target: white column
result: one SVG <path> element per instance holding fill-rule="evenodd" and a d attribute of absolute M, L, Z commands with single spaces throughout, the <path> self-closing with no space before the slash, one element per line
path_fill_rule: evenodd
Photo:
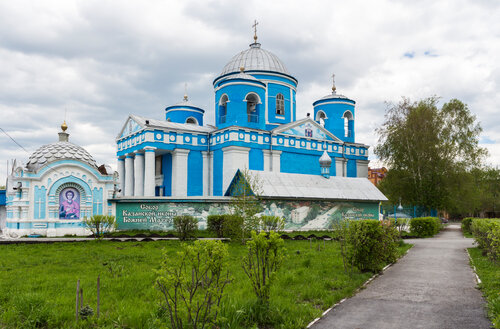
<path fill-rule="evenodd" d="M 182 197 L 187 196 L 187 175 L 188 155 L 190 151 L 185 149 L 175 149 L 172 153 L 172 196 Z"/>
<path fill-rule="evenodd" d="M 125 159 L 125 185 L 124 196 L 133 196 L 134 194 L 134 159 L 133 155 L 127 155 Z"/>
<path fill-rule="evenodd" d="M 125 181 L 125 158 L 118 158 L 117 165 L 118 174 L 119 178 L 119 189 L 121 189 L 121 192 L 117 193 L 117 195 L 122 196 L 124 195 Z"/>
<path fill-rule="evenodd" d="M 280 158 L 282 151 L 273 150 L 271 155 L 272 157 L 272 171 L 275 172 L 280 172 Z"/>
<path fill-rule="evenodd" d="M 238 169 L 243 170 L 249 167 L 249 148 L 242 147 L 236 146 L 230 146 L 223 149 L 223 187 L 222 194 L 224 195 L 230 183 Z"/>
<path fill-rule="evenodd" d="M 344 158 L 335 158 L 336 174 L 337 177 L 343 177 L 345 176 L 345 172 L 344 170 L 345 166 L 345 162 L 346 162 Z"/>
<path fill-rule="evenodd" d="M 144 171 L 144 196 L 152 197 L 155 196 L 155 173 L 156 175 L 155 168 L 155 149 L 157 148 L 151 147 L 144 147 L 145 153 L 144 159 L 145 160 Z"/>
<path fill-rule="evenodd" d="M 134 196 L 143 196 L 144 194 L 144 153 L 140 153 L 137 151 L 135 152 L 134 169 Z"/>
<path fill-rule="evenodd" d="M 210 196 L 210 174 L 211 170 L 209 170 L 210 159 L 209 154 L 208 152 L 202 151 L 203 163 L 203 196 Z"/>
<path fill-rule="evenodd" d="M 357 172 L 357 177 L 368 178 L 368 168 L 369 160 L 356 160 Z"/>
<path fill-rule="evenodd" d="M 271 155 L 271 151 L 269 150 L 263 150 L 263 157 L 264 165 L 263 170 L 268 172 L 271 171 L 272 163 L 271 165 L 272 160 Z"/>

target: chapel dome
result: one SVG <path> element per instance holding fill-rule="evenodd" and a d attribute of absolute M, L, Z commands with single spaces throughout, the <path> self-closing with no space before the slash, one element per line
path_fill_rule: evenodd
<path fill-rule="evenodd" d="M 60 141 L 42 146 L 30 155 L 27 165 L 28 170 L 36 170 L 46 164 L 59 160 L 67 160 L 65 159 L 78 160 L 87 163 L 93 168 L 97 168 L 96 162 L 90 154 L 83 148 L 67 141 Z"/>
<path fill-rule="evenodd" d="M 259 70 L 257 71 L 269 71 L 281 73 L 288 75 L 291 75 L 281 60 L 274 54 L 264 49 L 262 49 L 260 43 L 255 42 L 255 43 L 250 44 L 250 48 L 241 52 L 236 55 L 226 64 L 221 73 L 220 76 L 226 75 L 226 74 L 239 72 L 241 67 L 245 67 L 245 71 Z"/>

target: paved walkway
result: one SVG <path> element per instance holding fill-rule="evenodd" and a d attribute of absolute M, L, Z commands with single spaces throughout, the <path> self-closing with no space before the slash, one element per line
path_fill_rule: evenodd
<path fill-rule="evenodd" d="M 476 289 L 475 275 L 469 265 L 468 255 L 464 249 L 472 246 L 472 239 L 463 238 L 458 225 L 450 225 L 441 233 L 434 238 L 409 240 L 414 246 L 405 257 L 400 260 L 356 295 L 338 306 L 311 327 L 315 329 L 332 328 L 366 329 L 413 328 L 459 329 L 466 328 L 476 329 L 490 328 L 491 324 L 486 316 L 485 303 L 480 291 Z"/>

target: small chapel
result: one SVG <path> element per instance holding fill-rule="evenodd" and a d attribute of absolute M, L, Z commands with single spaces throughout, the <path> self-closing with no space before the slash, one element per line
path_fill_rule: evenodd
<path fill-rule="evenodd" d="M 114 197 L 116 176 L 110 166 L 104 165 L 98 166 L 92 156 L 84 148 L 70 142 L 67 123 L 61 125 L 58 141 L 42 146 L 30 155 L 26 163 L 15 160 L 11 162 L 11 170 L 7 178 L 6 203 L 6 219 L 1 229 L 3 234 L 10 237 L 35 236 L 41 235 L 51 237 L 69 235 L 86 235 L 90 233 L 84 227 L 83 219 L 98 214 L 112 214 L 112 208 L 108 200 Z"/>
<path fill-rule="evenodd" d="M 116 139 L 119 177 L 122 197 L 201 197 L 224 196 L 237 171 L 245 169 L 261 173 L 288 174 L 287 179 L 293 179 L 294 175 L 308 175 L 325 177 L 368 178 L 368 146 L 355 141 L 356 101 L 337 92 L 334 82 L 330 93 L 317 99 L 312 105 L 312 114 L 308 113 L 306 118 L 297 118 L 296 98 L 298 81 L 277 56 L 261 46 L 255 32 L 253 41 L 248 48 L 240 52 L 230 59 L 213 81 L 214 95 L 214 125 L 204 125 L 206 110 L 190 102 L 187 95 L 178 103 L 165 108 L 163 121 L 134 114 L 128 117 Z"/>

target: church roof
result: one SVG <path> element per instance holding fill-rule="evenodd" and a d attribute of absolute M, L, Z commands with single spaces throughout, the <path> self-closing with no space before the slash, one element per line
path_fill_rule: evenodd
<path fill-rule="evenodd" d="M 38 169 L 44 165 L 54 161 L 68 159 L 78 160 L 87 163 L 92 167 L 97 168 L 94 158 L 83 148 L 67 141 L 60 141 L 50 144 L 44 145 L 31 154 L 28 161 L 27 166 L 28 169 L 33 171 Z"/>
<path fill-rule="evenodd" d="M 225 75 L 230 73 L 239 72 L 241 67 L 244 67 L 245 71 L 255 70 L 264 71 L 270 71 L 282 73 L 289 75 L 291 75 L 281 60 L 274 54 L 260 47 L 260 43 L 254 43 L 251 44 L 249 49 L 243 51 L 234 56 L 224 67 L 220 75 Z"/>
<path fill-rule="evenodd" d="M 249 173 L 257 179 L 261 185 L 261 190 L 259 194 L 262 197 L 268 197 L 316 199 L 340 200 L 359 201 L 385 201 L 388 199 L 366 178 L 334 177 L 326 178 L 320 175 L 293 174 L 287 173 L 249 170 Z M 229 186 L 228 191 L 232 188 Z"/>

